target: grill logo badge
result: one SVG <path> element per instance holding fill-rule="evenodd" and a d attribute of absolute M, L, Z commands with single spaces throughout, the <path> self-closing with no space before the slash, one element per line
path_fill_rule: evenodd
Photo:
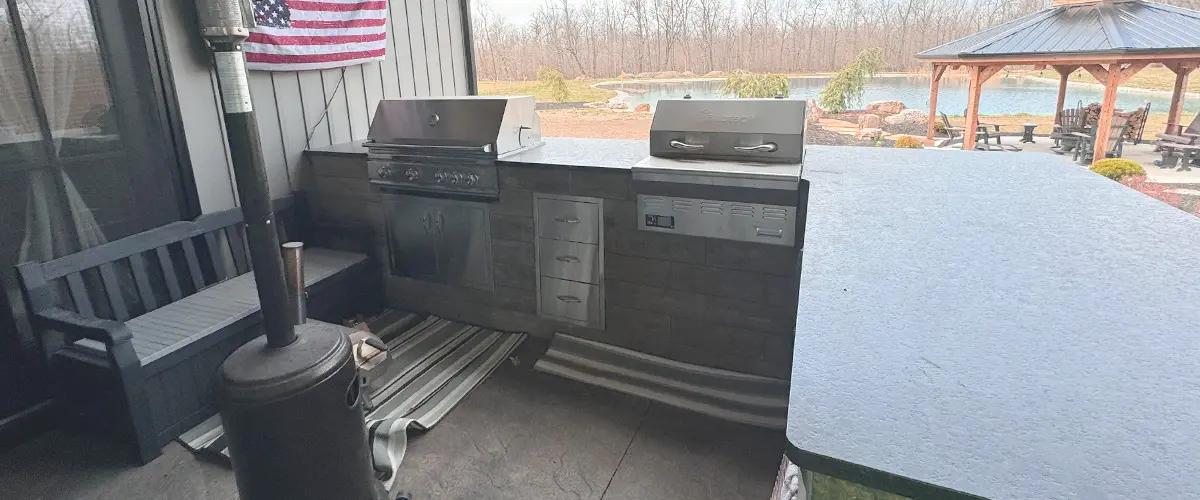
<path fill-rule="evenodd" d="M 707 108 L 700 111 L 701 117 L 701 121 L 710 122 L 735 123 L 748 123 L 752 118 L 748 116 L 728 115 L 717 115 Z"/>

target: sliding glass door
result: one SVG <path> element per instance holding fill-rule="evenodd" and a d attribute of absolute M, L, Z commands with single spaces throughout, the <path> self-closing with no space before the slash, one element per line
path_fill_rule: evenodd
<path fill-rule="evenodd" d="M 155 87 L 154 66 L 147 50 L 138 1 L 40 0 L 0 0 L 0 290 L 0 418 L 13 414 L 47 396 L 41 351 L 28 325 L 12 266 L 23 261 L 44 261 L 180 219 L 184 214 L 180 169 L 163 116 L 162 90 Z"/>

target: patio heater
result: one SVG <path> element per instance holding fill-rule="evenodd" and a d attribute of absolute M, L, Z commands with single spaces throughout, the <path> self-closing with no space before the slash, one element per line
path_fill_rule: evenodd
<path fill-rule="evenodd" d="M 196 0 L 201 32 L 211 48 L 219 83 L 230 152 L 262 311 L 265 335 L 237 349 L 223 364 L 219 374 L 220 411 L 240 497 L 244 500 L 286 499 L 291 500 L 317 499 L 376 500 L 387 498 L 381 483 L 375 479 L 365 426 L 361 386 L 345 327 L 315 321 L 303 322 L 302 285 L 288 285 L 285 274 L 246 71 L 241 43 L 250 35 L 246 22 L 254 19 L 248 3 L 237 0 Z M 293 244 L 287 248 L 290 275 L 295 280 L 303 280 L 301 248 Z"/>

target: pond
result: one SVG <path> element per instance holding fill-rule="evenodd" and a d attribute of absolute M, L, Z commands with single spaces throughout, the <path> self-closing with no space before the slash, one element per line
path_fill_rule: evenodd
<path fill-rule="evenodd" d="M 981 114 L 990 115 L 1027 113 L 1034 115 L 1054 115 L 1058 82 L 1027 78 L 997 76 L 985 83 L 980 102 Z M 652 108 L 659 99 L 680 98 L 690 93 L 694 98 L 722 98 L 720 80 L 618 82 L 601 86 L 630 93 L 628 100 L 631 107 L 647 102 Z M 908 76 L 878 76 L 869 81 L 865 88 L 862 103 L 881 100 L 898 100 L 913 108 L 928 109 L 929 76 Z M 952 115 L 961 115 L 966 108 L 968 85 L 967 78 L 945 77 L 941 83 L 939 93 L 939 110 Z M 1118 93 L 1117 106 L 1122 109 L 1131 110 L 1150 100 L 1152 112 L 1166 112 L 1169 107 L 1169 94 L 1122 88 Z M 791 78 L 790 99 L 815 99 L 828 81 L 828 77 Z M 1072 84 L 1068 86 L 1066 102 L 1069 107 L 1081 100 L 1085 103 L 1102 101 L 1103 90 L 1098 87 Z M 1200 98 L 1184 100 L 1185 112 L 1194 112 L 1200 109 Z"/>

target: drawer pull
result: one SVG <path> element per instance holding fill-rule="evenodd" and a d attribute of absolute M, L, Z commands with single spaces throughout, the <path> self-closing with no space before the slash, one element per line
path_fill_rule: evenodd
<path fill-rule="evenodd" d="M 583 301 L 579 298 L 574 296 L 560 295 L 556 297 L 561 301 L 568 303 L 580 303 Z"/>
<path fill-rule="evenodd" d="M 554 220 L 561 223 L 577 224 L 581 221 L 577 218 L 557 217 Z"/>
<path fill-rule="evenodd" d="M 557 261 L 567 263 L 579 263 L 580 261 L 579 257 L 569 256 L 559 256 L 555 258 Z"/>
<path fill-rule="evenodd" d="M 783 229 L 765 229 L 760 227 L 756 227 L 757 236 L 762 236 L 779 238 L 783 237 Z"/>

